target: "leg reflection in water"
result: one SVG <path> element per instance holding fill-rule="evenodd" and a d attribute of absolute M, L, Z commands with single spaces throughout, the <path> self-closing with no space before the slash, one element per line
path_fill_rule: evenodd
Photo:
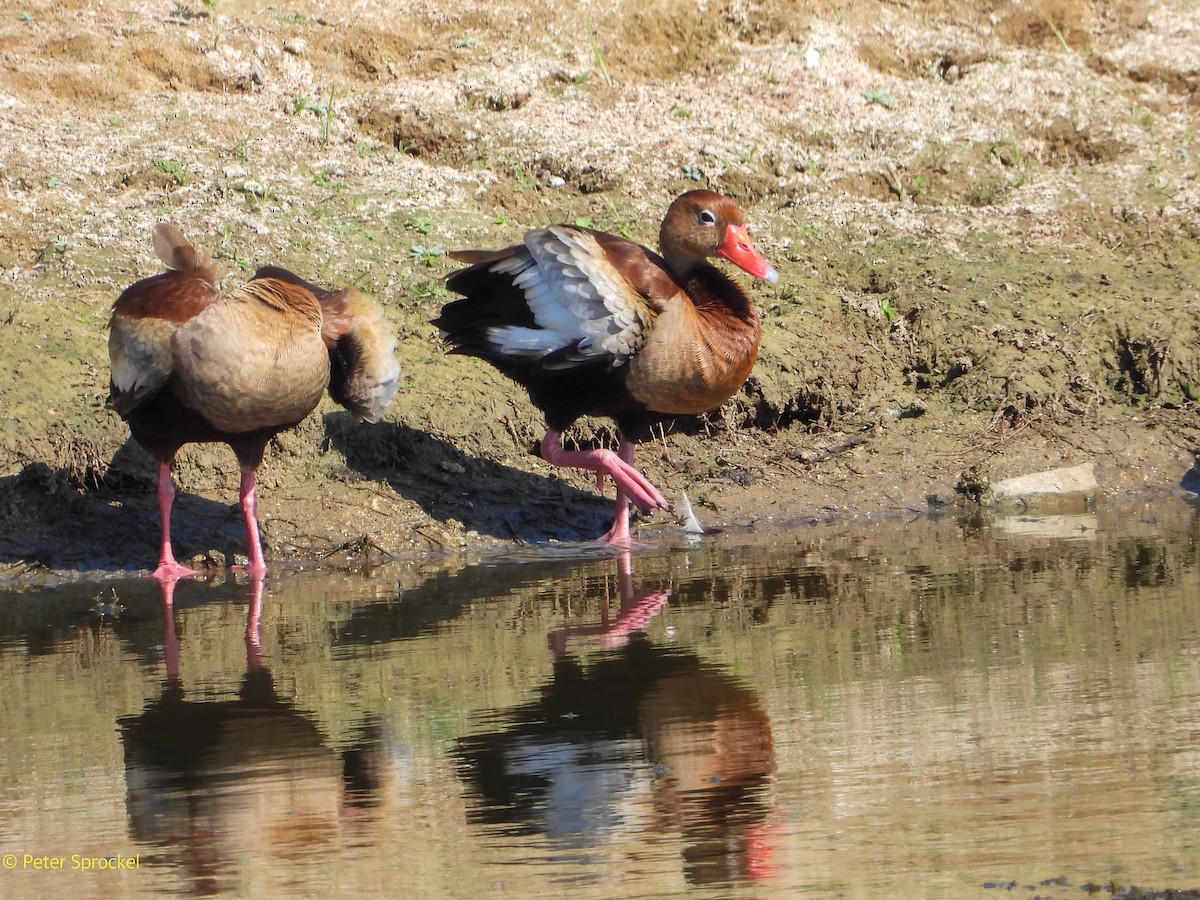
<path fill-rule="evenodd" d="M 358 725 L 356 741 L 349 747 L 335 748 L 312 715 L 278 693 L 272 673 L 263 662 L 262 619 L 263 579 L 251 578 L 245 642 L 245 669 L 235 695 L 214 700 L 211 684 L 190 700 L 181 673 L 181 647 L 176 626 L 175 579 L 161 579 L 164 621 L 163 643 L 166 673 L 159 696 L 149 699 L 140 713 L 117 720 L 125 758 L 126 806 L 131 838 L 150 849 L 143 859 L 173 870 L 188 882 L 189 891 L 208 893 L 243 889 L 252 879 L 246 867 L 280 864 L 326 854 L 348 840 L 361 844 L 386 810 L 386 800 L 395 790 L 408 746 L 398 744 L 386 722 L 371 716 Z M 185 649 L 197 654 L 207 648 L 193 645 Z"/>
<path fill-rule="evenodd" d="M 608 597 L 601 598 L 601 617 L 599 623 L 564 626 L 548 633 L 548 645 L 555 656 L 561 656 L 566 652 L 568 641 L 573 637 L 598 636 L 603 647 L 618 647 L 624 645 L 632 634 L 643 631 L 649 622 L 666 606 L 671 594 L 670 587 L 658 587 L 637 591 L 634 586 L 631 554 L 627 551 L 619 554 L 617 559 L 620 608 L 615 619 L 610 620 Z"/>

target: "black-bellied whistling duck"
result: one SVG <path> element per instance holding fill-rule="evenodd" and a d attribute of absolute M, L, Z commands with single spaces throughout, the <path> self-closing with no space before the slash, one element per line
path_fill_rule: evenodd
<path fill-rule="evenodd" d="M 583 227 L 556 225 L 526 233 L 523 244 L 495 251 L 475 250 L 451 252 L 451 257 L 469 265 L 449 275 L 446 286 L 465 297 L 447 304 L 434 323 L 442 329 L 451 352 L 480 357 L 526 388 L 533 403 L 545 413 L 549 429 L 540 446 L 541 456 L 551 464 L 594 470 L 600 489 L 607 475 L 617 488 L 614 524 L 600 540 L 618 547 L 630 546 L 629 502 L 645 510 L 670 507 L 660 492 L 632 465 L 636 444 L 657 421 L 715 410 L 738 390 L 752 371 L 761 337 L 756 308 L 739 285 L 706 260 L 721 256 L 754 276 L 775 282 L 778 276 L 749 240 L 741 209 L 731 198 L 703 189 L 682 194 L 670 206 L 660 229 L 661 256 L 631 241 Z M 561 432 L 583 414 L 614 418 L 621 436 L 618 450 L 566 451 L 561 444 Z"/>
<path fill-rule="evenodd" d="M 315 408 L 325 390 L 361 421 L 376 421 L 397 390 L 400 367 L 394 355 L 395 341 L 378 306 L 353 288 L 330 291 L 317 287 L 278 267 L 261 267 L 248 283 L 221 295 L 209 254 L 199 254 L 175 227 L 161 223 L 153 231 L 155 251 L 170 270 L 137 282 L 126 289 L 114 304 L 110 325 L 111 392 L 107 404 L 128 422 L 133 436 L 159 463 L 158 500 L 161 519 L 161 555 L 154 576 L 167 579 L 195 573 L 174 560 L 170 538 L 170 516 L 174 493 L 171 470 L 176 453 L 185 443 L 225 442 L 234 450 L 241 470 L 240 498 L 247 536 L 250 574 L 261 576 L 266 570 L 258 531 L 255 474 L 271 437 L 299 423 Z"/>

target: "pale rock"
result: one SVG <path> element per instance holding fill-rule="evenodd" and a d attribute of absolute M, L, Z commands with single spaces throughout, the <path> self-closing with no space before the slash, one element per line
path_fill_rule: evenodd
<path fill-rule="evenodd" d="M 1089 497 L 1095 494 L 1098 486 L 1093 463 L 1089 462 L 1080 465 L 1044 471 L 1002 480 L 991 485 L 984 493 L 981 499 L 982 505 L 999 505 L 1015 503 L 1038 502 L 1047 498 L 1072 496 Z"/>

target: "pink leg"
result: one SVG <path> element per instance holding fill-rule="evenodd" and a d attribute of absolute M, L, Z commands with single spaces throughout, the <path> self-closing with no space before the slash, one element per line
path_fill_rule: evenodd
<path fill-rule="evenodd" d="M 613 524 L 607 532 L 599 538 L 600 542 L 617 549 L 630 549 L 633 545 L 630 529 L 630 498 L 620 484 L 614 479 L 616 490 L 615 512 Z M 632 469 L 636 447 L 634 442 L 622 440 L 618 448 L 618 457 Z"/>
<path fill-rule="evenodd" d="M 260 541 L 257 517 L 257 503 L 254 471 L 250 469 L 243 469 L 241 474 L 240 491 L 240 499 L 246 531 L 249 561 L 246 566 L 236 566 L 231 568 L 246 572 L 252 576 L 262 578 L 267 572 Z"/>
<path fill-rule="evenodd" d="M 173 554 L 170 536 L 170 518 L 175 493 L 169 463 L 160 463 L 157 493 L 160 516 L 161 528 L 160 558 L 156 569 L 152 572 L 152 576 L 161 580 L 197 575 L 201 573 L 177 563 Z"/>

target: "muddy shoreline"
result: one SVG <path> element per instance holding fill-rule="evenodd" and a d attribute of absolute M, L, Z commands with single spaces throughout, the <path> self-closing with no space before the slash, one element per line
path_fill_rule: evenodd
<path fill-rule="evenodd" d="M 746 209 L 755 241 L 781 272 L 779 286 L 748 285 L 765 323 L 760 361 L 744 390 L 720 411 L 642 446 L 638 462 L 672 500 L 686 490 L 703 522 L 735 529 L 975 510 L 971 486 L 1041 469 L 1094 462 L 1101 502 L 1184 491 L 1200 447 L 1200 78 L 1200 23 L 1186 2 L 935 4 L 714 3 L 594 3 L 581 12 L 552 3 L 412 3 L 401 18 L 387 2 L 364 2 L 343 17 L 304 1 L 287 8 L 227 0 L 217 5 L 30 3 L 0 24 L 0 336 L 7 360 L 0 382 L 0 587 L 145 570 L 153 564 L 158 531 L 153 466 L 103 404 L 108 388 L 106 321 L 120 288 L 157 270 L 149 237 L 154 222 L 170 220 L 213 256 L 230 285 L 261 264 L 280 264 L 323 284 L 353 283 L 379 300 L 398 335 L 404 386 L 381 424 L 357 427 L 330 402 L 270 446 L 259 484 L 265 543 L 279 565 L 359 566 L 371 554 L 424 563 L 546 542 L 587 540 L 603 531 L 611 508 L 582 474 L 553 471 L 530 452 L 545 428 L 521 392 L 476 361 L 446 357 L 429 322 L 446 299 L 447 248 L 508 245 L 530 227 L 577 220 L 651 244 L 671 197 L 700 184 L 733 194 Z M 181 554 L 227 563 L 243 550 L 233 457 L 225 447 L 195 447 L 181 454 L 174 528 Z M 573 437 L 583 443 L 611 441 L 608 422 L 582 422 Z M 671 526 L 661 515 L 646 523 L 647 534 Z"/>

